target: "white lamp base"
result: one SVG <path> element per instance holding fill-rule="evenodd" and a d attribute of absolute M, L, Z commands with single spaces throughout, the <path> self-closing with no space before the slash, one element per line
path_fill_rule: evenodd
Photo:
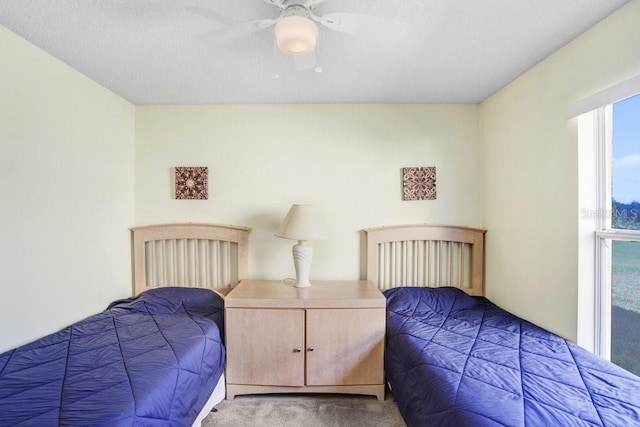
<path fill-rule="evenodd" d="M 299 288 L 310 287 L 311 285 L 309 279 L 311 264 L 313 253 L 313 248 L 306 241 L 300 240 L 298 244 L 294 245 L 292 250 L 296 275 L 296 282 L 293 286 Z"/>

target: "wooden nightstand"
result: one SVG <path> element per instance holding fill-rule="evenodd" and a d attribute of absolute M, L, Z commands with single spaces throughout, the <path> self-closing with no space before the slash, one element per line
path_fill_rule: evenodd
<path fill-rule="evenodd" d="M 241 394 L 276 393 L 345 393 L 374 395 L 380 400 L 384 399 L 383 359 L 385 326 L 385 297 L 370 281 L 318 281 L 308 288 L 296 288 L 282 281 L 252 281 L 242 281 L 225 298 L 225 320 L 227 360 L 226 376 L 227 384 L 227 400 Z"/>

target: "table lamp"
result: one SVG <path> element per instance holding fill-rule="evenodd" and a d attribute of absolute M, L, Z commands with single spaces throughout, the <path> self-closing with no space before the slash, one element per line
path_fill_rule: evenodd
<path fill-rule="evenodd" d="M 276 234 L 277 237 L 298 240 L 298 244 L 294 245 L 292 250 L 296 275 L 296 281 L 294 286 L 300 288 L 312 286 L 309 279 L 311 265 L 313 253 L 313 249 L 309 242 L 311 240 L 323 240 L 327 238 L 326 230 L 323 222 L 315 208 L 311 205 L 294 204 L 290 209 L 283 222 Z"/>

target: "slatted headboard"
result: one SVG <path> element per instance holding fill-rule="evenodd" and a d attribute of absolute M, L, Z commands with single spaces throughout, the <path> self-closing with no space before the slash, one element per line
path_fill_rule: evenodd
<path fill-rule="evenodd" d="M 172 286 L 209 288 L 225 295 L 240 281 L 247 278 L 248 262 L 248 234 L 252 229 L 238 226 L 188 223 L 190 224 L 164 224 L 131 228 L 132 237 L 134 296 L 150 288 Z"/>
<path fill-rule="evenodd" d="M 484 236 L 486 230 L 466 227 L 419 224 L 415 225 L 392 226 L 366 229 L 367 241 L 367 280 L 373 281 L 381 290 L 401 286 L 426 286 L 430 287 L 455 286 L 472 295 L 484 295 Z"/>

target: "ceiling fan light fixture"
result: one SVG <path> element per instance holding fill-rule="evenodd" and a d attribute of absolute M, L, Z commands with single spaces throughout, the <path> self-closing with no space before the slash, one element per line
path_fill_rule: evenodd
<path fill-rule="evenodd" d="M 317 25 L 310 19 L 303 16 L 294 15 L 285 17 L 276 24 L 274 31 L 277 45 L 279 49 L 285 53 L 292 55 L 299 55 L 307 53 L 313 50 L 317 44 L 318 29 Z"/>

